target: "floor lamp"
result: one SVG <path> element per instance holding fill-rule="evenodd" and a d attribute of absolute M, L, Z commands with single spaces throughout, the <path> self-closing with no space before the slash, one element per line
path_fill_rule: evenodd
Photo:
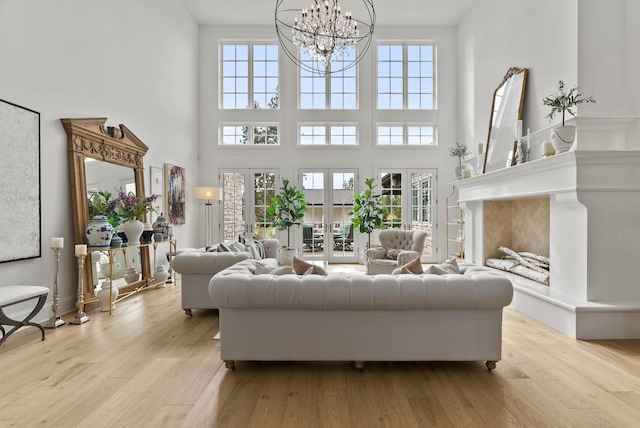
<path fill-rule="evenodd" d="M 205 247 L 213 244 L 213 236 L 212 221 L 213 217 L 211 200 L 222 200 L 222 192 L 221 188 L 215 187 L 195 187 L 195 197 L 199 200 L 206 200 L 205 207 Z"/>

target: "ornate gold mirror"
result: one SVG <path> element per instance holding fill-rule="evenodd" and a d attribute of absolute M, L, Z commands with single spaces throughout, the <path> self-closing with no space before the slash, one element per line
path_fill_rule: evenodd
<path fill-rule="evenodd" d="M 514 143 L 516 139 L 516 122 L 521 119 L 528 69 L 512 67 L 508 70 L 501 82 L 494 92 L 489 123 L 489 128 L 485 152 L 484 173 L 504 168 L 513 164 Z"/>
<path fill-rule="evenodd" d="M 114 194 L 112 187 L 126 191 L 132 190 L 138 196 L 145 196 L 143 156 L 149 149 L 131 131 L 122 124 L 117 127 L 105 127 L 106 118 L 91 118 L 87 119 L 60 119 L 67 134 L 74 223 L 75 244 L 87 243 L 85 230 L 89 222 L 88 195 L 100 190 L 107 190 Z M 91 250 L 90 248 L 85 270 L 84 285 L 85 299 L 93 298 L 94 288 L 98 283 L 96 261 L 91 259 Z M 139 266 L 143 281 L 151 277 L 149 249 L 143 246 L 139 248 Z"/>

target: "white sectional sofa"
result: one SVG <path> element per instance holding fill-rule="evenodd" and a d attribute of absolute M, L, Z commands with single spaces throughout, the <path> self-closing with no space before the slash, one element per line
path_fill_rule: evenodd
<path fill-rule="evenodd" d="M 181 287 L 182 307 L 187 315 L 192 315 L 192 309 L 217 309 L 218 305 L 213 301 L 208 291 L 209 282 L 215 274 L 241 261 L 251 259 L 252 255 L 248 252 L 207 252 L 203 249 L 193 249 L 181 249 L 172 262 L 172 268 L 181 275 Z M 273 265 L 277 264 L 279 241 L 274 238 L 263 241 L 265 253 L 264 262 Z"/>
<path fill-rule="evenodd" d="M 313 275 L 253 275 L 255 261 L 245 260 L 220 272 L 210 280 L 209 291 L 220 312 L 221 357 L 229 368 L 234 368 L 236 360 L 325 361 L 354 361 L 359 369 L 367 361 L 469 361 L 484 360 L 491 370 L 501 358 L 502 330 L 502 310 L 512 301 L 513 289 L 510 280 L 501 275 L 470 269 L 463 274 L 433 275 L 376 275 L 331 273 L 327 276 Z"/>

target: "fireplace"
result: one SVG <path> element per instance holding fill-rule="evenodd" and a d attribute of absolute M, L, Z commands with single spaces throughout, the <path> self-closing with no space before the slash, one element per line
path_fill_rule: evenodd
<path fill-rule="evenodd" d="M 457 182 L 460 206 L 465 210 L 465 260 L 483 266 L 487 257 L 503 257 L 498 247 L 502 245 L 518 251 L 529 251 L 549 256 L 551 261 L 550 287 L 507 273 L 515 286 L 512 307 L 574 338 L 593 339 L 640 338 L 640 280 L 637 267 L 640 256 L 640 151 L 606 151 L 576 150 L 463 180 Z"/>

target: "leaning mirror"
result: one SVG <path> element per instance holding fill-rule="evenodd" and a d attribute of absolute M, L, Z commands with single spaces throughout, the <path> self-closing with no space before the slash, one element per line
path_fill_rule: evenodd
<path fill-rule="evenodd" d="M 87 243 L 86 230 L 89 220 L 88 197 L 99 189 L 108 190 L 113 194 L 118 189 L 132 191 L 139 196 L 145 195 L 143 157 L 148 149 L 132 132 L 123 125 L 116 127 L 105 127 L 106 118 L 92 118 L 88 119 L 60 119 L 67 134 L 74 221 L 74 236 L 76 244 Z M 87 301 L 95 297 L 94 289 L 107 266 L 101 256 L 95 261 L 92 257 L 96 252 L 89 251 L 87 259 L 84 280 L 84 296 Z M 143 281 L 151 277 L 149 249 L 143 246 L 135 250 L 135 254 L 129 255 L 129 250 L 122 252 L 120 256 L 134 259 Z M 113 266 L 118 266 L 117 257 Z"/>
<path fill-rule="evenodd" d="M 484 172 L 490 172 L 512 165 L 514 145 L 516 138 L 516 122 L 521 119 L 527 76 L 527 69 L 513 67 L 508 70 L 501 82 L 494 92 L 489 123 L 489 128 L 485 152 Z"/>

